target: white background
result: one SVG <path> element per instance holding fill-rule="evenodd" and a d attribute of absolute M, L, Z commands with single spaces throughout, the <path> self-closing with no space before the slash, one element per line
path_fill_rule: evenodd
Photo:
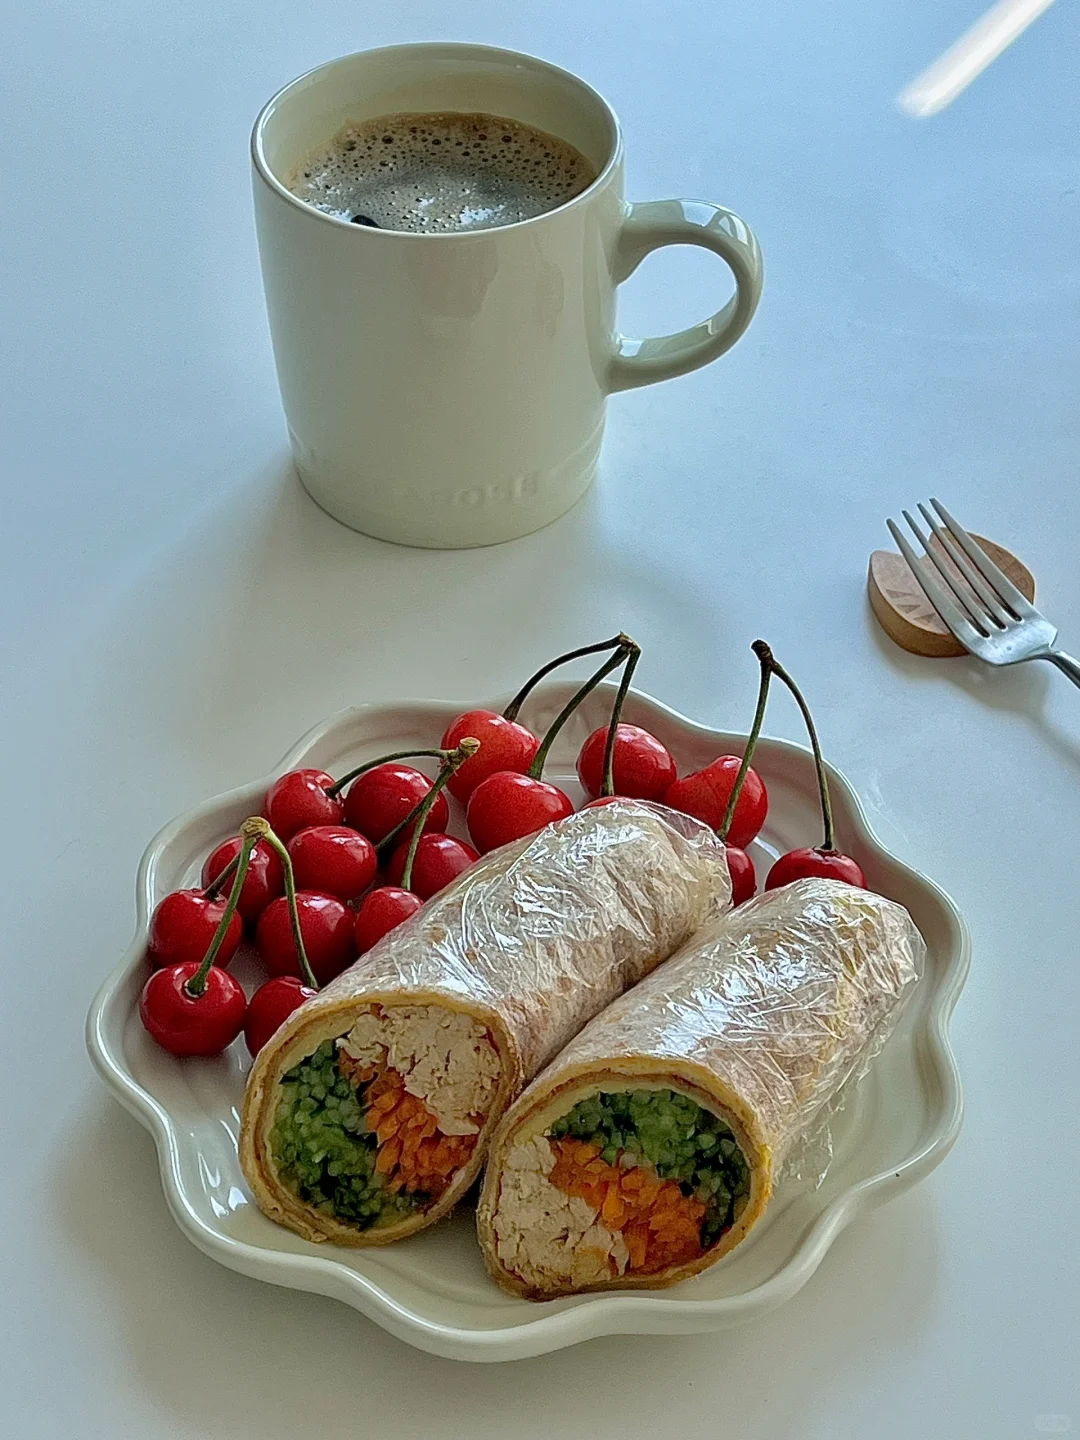
<path fill-rule="evenodd" d="M 888 514 L 936 491 L 972 526 L 1011 544 L 1036 569 L 1046 610 L 1080 649 L 1080 488 L 1076 485 L 1080 196 L 1075 125 L 1080 12 L 1061 0 L 948 111 L 918 122 L 895 108 L 896 93 L 976 18 L 982 0 L 702 0 L 362 5 L 241 0 L 42 0 L 7 10 L 0 64 L 4 216 L 0 232 L 0 405 L 3 411 L 2 612 L 3 1133 L 0 1429 L 15 1440 L 96 1437 L 635 1436 L 1035 1438 L 1051 1425 L 1079 1430 L 1077 854 L 1080 847 L 1080 695 L 1050 669 L 993 676 L 970 662 L 921 662 L 892 649 L 867 615 L 863 572 Z M 130 938 L 134 868 L 147 839 L 175 812 L 265 770 L 315 720 L 353 701 L 429 696 L 477 700 L 508 689 L 549 653 L 622 627 L 645 643 L 640 685 L 703 722 L 746 726 L 756 677 L 748 642 L 763 634 L 806 684 L 832 759 L 851 776 L 883 841 L 952 891 L 974 930 L 975 962 L 953 1026 L 969 1111 L 958 1148 L 928 1183 L 853 1227 L 796 1300 L 748 1330 L 682 1339 L 612 1339 L 509 1367 L 466 1367 L 413 1352 L 340 1304 L 261 1286 L 217 1267 L 182 1240 L 162 1203 L 151 1139 L 103 1091 L 83 1053 L 81 1022 L 91 996 Z M 262 100 L 300 70 L 356 47 L 425 38 L 475 39 L 526 49 L 581 72 L 610 98 L 626 122 L 630 197 L 702 196 L 737 208 L 758 230 L 766 260 L 765 298 L 747 338 L 712 369 L 613 403 L 600 488 L 545 533 L 494 551 L 438 554 L 393 549 L 340 529 L 301 494 L 289 468 L 262 305 L 247 177 L 247 129 Z M 716 307 L 724 284 L 712 256 L 664 253 L 628 284 L 621 319 L 631 334 L 676 327 Z M 795 712 L 778 696 L 768 729 L 801 739 Z"/>

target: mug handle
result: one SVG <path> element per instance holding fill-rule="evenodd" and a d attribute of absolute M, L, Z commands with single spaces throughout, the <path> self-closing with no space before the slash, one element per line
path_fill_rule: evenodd
<path fill-rule="evenodd" d="M 692 245 L 713 251 L 725 261 L 735 277 L 735 294 L 725 307 L 706 321 L 672 334 L 637 340 L 620 337 L 607 371 L 606 388 L 611 393 L 669 379 L 708 364 L 732 347 L 745 331 L 757 308 L 764 276 L 760 247 L 749 226 L 733 212 L 704 201 L 666 200 L 629 205 L 617 243 L 613 267 L 617 285 L 630 276 L 649 252 L 666 245 Z"/>

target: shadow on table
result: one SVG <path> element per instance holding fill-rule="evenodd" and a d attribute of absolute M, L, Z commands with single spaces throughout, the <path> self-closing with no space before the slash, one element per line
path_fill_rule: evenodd
<path fill-rule="evenodd" d="M 220 1267 L 197 1252 L 172 1223 L 161 1195 L 152 1140 L 126 1113 L 103 1097 L 89 1106 L 65 1144 L 59 1144 L 49 1203 L 74 1246 L 101 1272 L 112 1299 L 91 1321 L 123 1330 L 134 1382 L 153 1405 L 173 1414 L 177 1434 L 268 1440 L 312 1434 L 331 1440 L 380 1435 L 480 1440 L 486 1437 L 632 1437 L 671 1433 L 793 1440 L 807 1432 L 807 1416 L 827 1416 L 833 1396 L 878 1371 L 887 1376 L 928 1329 L 939 1275 L 939 1233 L 930 1190 L 923 1186 L 863 1219 L 843 1235 L 807 1287 L 778 1312 L 742 1329 L 702 1336 L 610 1338 L 528 1361 L 499 1365 L 459 1364 L 412 1351 L 339 1302 L 259 1284 Z"/>
<path fill-rule="evenodd" d="M 1048 664 L 1030 663 L 996 669 L 972 657 L 941 659 L 915 656 L 896 645 L 880 628 L 867 601 L 865 608 L 866 623 L 878 652 L 887 663 L 915 685 L 928 685 L 939 680 L 954 685 L 981 704 L 1022 718 L 1067 763 L 1080 773 L 1080 743 L 1057 727 L 1046 715 L 1046 704 L 1053 685 L 1071 688 L 1068 681 Z"/>
<path fill-rule="evenodd" d="M 360 704 L 371 696 L 479 698 L 468 694 L 468 674 L 495 669 L 502 678 L 495 688 L 510 692 L 531 668 L 559 648 L 627 628 L 647 647 L 649 686 L 663 694 L 666 677 L 681 661 L 670 639 L 704 612 L 719 634 L 725 622 L 715 597 L 703 596 L 651 560 L 647 537 L 629 547 L 612 536 L 603 478 L 570 513 L 535 535 L 479 551 L 431 551 L 396 546 L 355 533 L 327 516 L 305 493 L 285 460 L 237 483 L 149 562 L 129 592 L 118 598 L 111 644 L 137 656 L 138 684 L 123 693 L 124 722 L 133 732 L 155 734 L 163 750 L 219 756 L 223 765 L 239 765 L 222 779 L 231 785 L 270 765 L 300 732 L 346 704 Z M 257 708 L 261 730 L 281 736 L 279 744 L 253 761 L 247 724 Z"/>

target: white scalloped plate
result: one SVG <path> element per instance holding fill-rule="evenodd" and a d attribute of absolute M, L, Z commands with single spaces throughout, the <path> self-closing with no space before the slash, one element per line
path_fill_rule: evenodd
<path fill-rule="evenodd" d="M 872 834 L 849 782 L 830 771 L 839 843 L 862 863 L 871 887 L 907 905 L 928 943 L 927 971 L 899 1028 L 832 1123 L 834 1157 L 823 1184 L 784 1181 L 749 1239 L 710 1271 L 668 1291 L 579 1296 L 535 1305 L 506 1296 L 488 1279 L 475 1238 L 472 1211 L 466 1206 L 432 1230 L 394 1246 L 357 1251 L 310 1244 L 264 1218 L 252 1202 L 238 1165 L 235 1141 L 248 1057 L 241 1040 L 219 1059 L 178 1061 L 155 1046 L 142 1030 L 135 1007 L 146 973 L 144 953 L 149 915 L 164 893 L 194 882 L 206 853 L 261 804 L 270 776 L 208 801 L 162 829 L 143 856 L 137 879 L 137 929 L 129 951 L 97 995 L 87 1019 L 87 1044 L 93 1063 L 124 1106 L 151 1132 L 157 1145 L 164 1193 L 178 1225 L 205 1254 L 248 1276 L 341 1299 L 410 1344 L 444 1357 L 494 1361 L 532 1356 L 608 1333 L 699 1333 L 741 1323 L 776 1307 L 806 1283 L 841 1230 L 859 1214 L 914 1185 L 942 1161 L 956 1138 L 962 1118 L 961 1087 L 946 1027 L 969 967 L 969 935 L 954 905 L 937 886 L 887 853 Z M 437 744 L 445 726 L 464 706 L 418 702 L 345 711 L 312 730 L 273 772 L 314 764 L 335 773 L 393 749 Z M 773 855 L 820 835 L 815 782 L 810 752 L 786 742 L 764 739 L 754 761 L 770 791 L 770 811 L 762 838 L 753 846 L 760 876 Z M 648 726 L 670 747 L 683 774 L 728 751 L 740 752 L 744 738 L 698 725 L 637 693 L 628 699 L 626 719 Z M 559 738 L 546 774 L 577 797 L 574 759 L 585 735 L 608 718 L 611 690 L 595 691 Z M 540 732 L 574 690 L 569 683 L 548 683 L 533 696 L 522 718 Z M 241 955 L 233 969 L 247 986 L 257 981 L 257 963 Z"/>

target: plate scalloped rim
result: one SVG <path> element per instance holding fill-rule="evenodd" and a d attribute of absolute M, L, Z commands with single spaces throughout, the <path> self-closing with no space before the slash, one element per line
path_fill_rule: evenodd
<path fill-rule="evenodd" d="M 143 963 L 157 864 L 166 847 L 188 828 L 240 803 L 258 810 L 271 779 L 303 763 L 310 752 L 338 730 L 402 708 L 443 723 L 466 707 L 439 701 L 419 700 L 346 708 L 311 728 L 267 776 L 209 799 L 167 824 L 152 840 L 141 859 L 136 880 L 136 928 L 132 943 L 93 1001 L 86 1021 L 86 1044 L 93 1065 L 120 1102 L 154 1136 L 165 1197 L 174 1219 L 191 1241 L 208 1256 L 250 1277 L 343 1300 L 407 1343 L 448 1358 L 491 1361 L 531 1357 L 592 1338 L 619 1333 L 674 1334 L 717 1330 L 759 1317 L 795 1294 L 814 1273 L 835 1238 L 855 1217 L 911 1187 L 941 1163 L 957 1138 L 964 1114 L 961 1081 L 947 1030 L 970 964 L 970 932 L 953 902 L 936 884 L 891 854 L 875 837 L 851 783 L 832 765 L 827 766 L 839 831 L 906 885 L 937 905 L 947 935 L 938 985 L 915 1040 L 921 1062 L 932 1072 L 940 1097 L 933 1131 L 912 1155 L 849 1186 L 827 1204 L 784 1265 L 765 1281 L 743 1292 L 718 1298 L 684 1299 L 629 1292 L 575 1296 L 566 1308 L 529 1307 L 537 1316 L 505 1327 L 486 1329 L 437 1323 L 413 1311 L 378 1284 L 325 1254 L 293 1254 L 254 1245 L 208 1226 L 185 1195 L 179 1161 L 184 1140 L 165 1107 L 136 1079 L 110 1034 L 112 1011 L 133 969 Z M 744 745 L 746 736 L 701 725 L 637 690 L 629 696 L 624 718 L 647 724 L 658 720 L 724 752 Z M 804 769 L 812 758 L 805 746 L 763 737 L 758 756 Z M 550 681 L 533 693 L 533 704 L 551 695 L 559 705 L 575 687 Z M 590 698 L 602 703 L 609 686 L 602 686 Z M 500 712 L 509 696 L 486 706 Z"/>

